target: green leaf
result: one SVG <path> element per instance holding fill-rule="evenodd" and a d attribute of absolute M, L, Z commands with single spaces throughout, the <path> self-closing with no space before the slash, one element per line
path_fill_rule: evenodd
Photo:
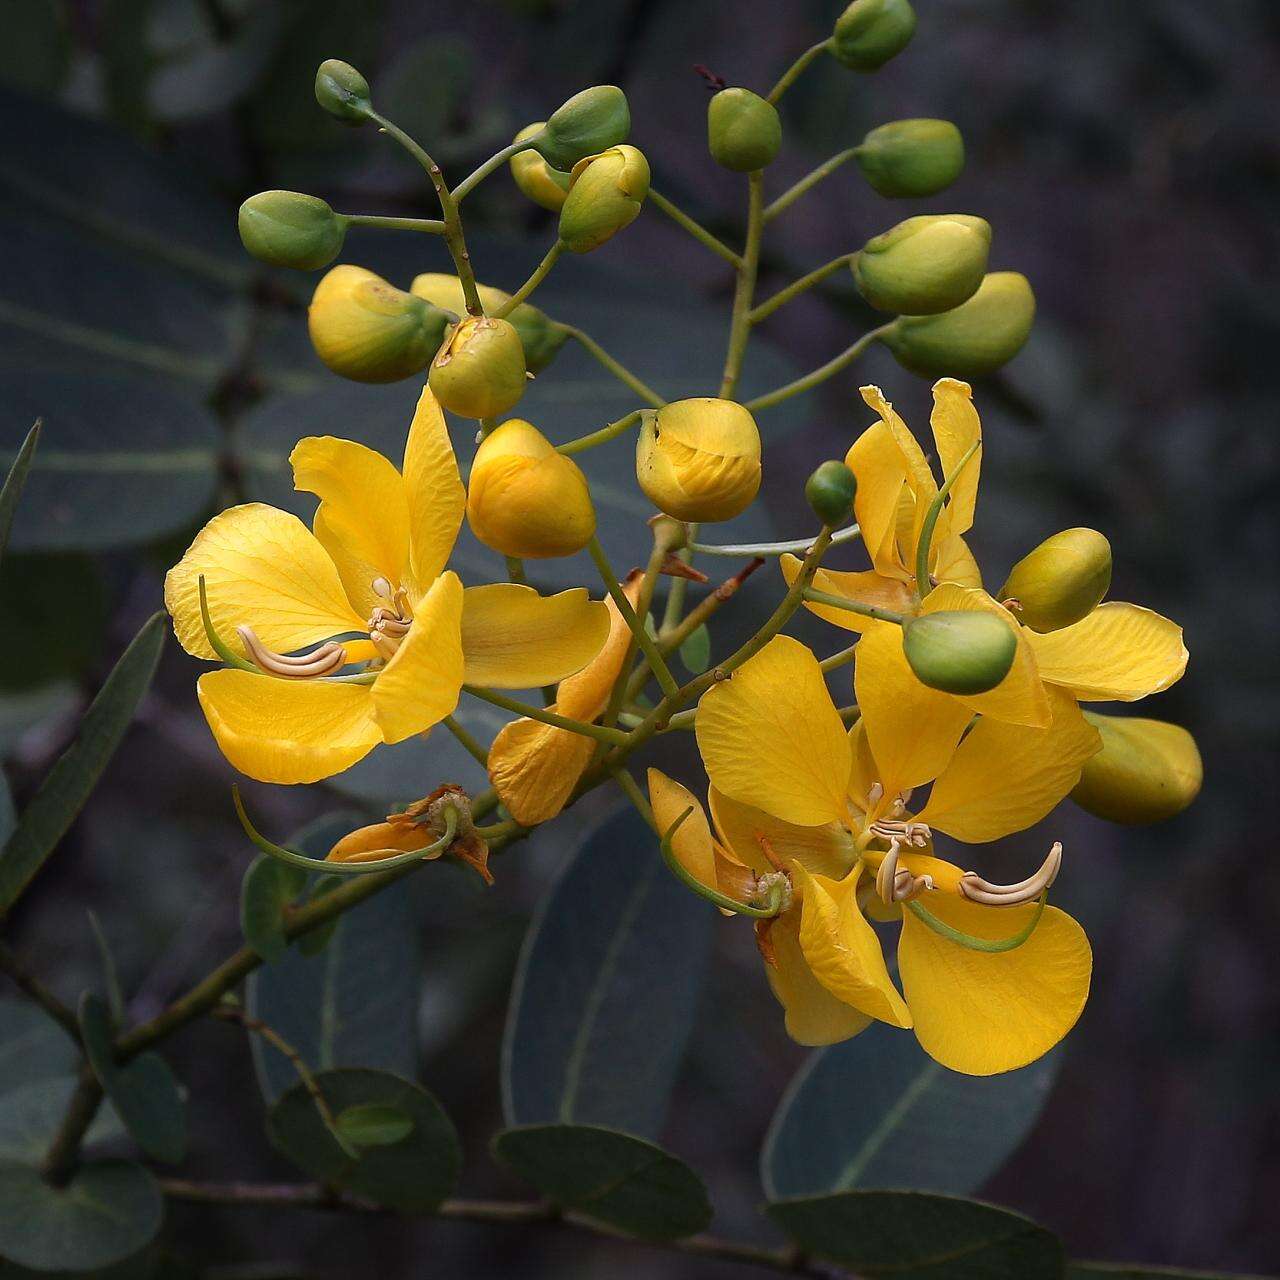
<path fill-rule="evenodd" d="M 95 912 L 89 910 L 87 914 L 98 953 L 103 976 L 103 983 L 112 1027 L 118 1029 L 124 1019 L 124 1001 L 114 956 Z"/>
<path fill-rule="evenodd" d="M 914 1035 L 877 1023 L 855 1038 L 814 1053 L 793 1080 L 772 1121 L 761 1156 L 762 1182 L 770 1199 L 865 1188 L 902 1187 L 952 1194 L 968 1194 L 989 1179 L 1025 1138 L 1039 1116 L 1056 1077 L 1061 1057 L 1055 1052 L 1020 1070 L 987 1078 L 951 1073 L 924 1053 Z M 879 1082 L 873 1097 L 864 1086 L 872 1078 Z"/>
<path fill-rule="evenodd" d="M 527 935 L 514 982 L 502 1054 L 503 1110 L 509 1125 L 552 1122 L 605 1125 L 649 1138 L 658 1135 L 695 1015 L 710 947 L 714 915 L 711 908 L 688 891 L 664 868 L 653 832 L 630 807 L 602 822 L 567 863 L 540 907 Z"/>
<path fill-rule="evenodd" d="M 86 713 L 75 741 L 54 765 L 22 815 L 18 825 L 0 853 L 0 913 L 11 907 L 44 863 L 79 812 L 114 753 L 152 679 L 164 641 L 167 619 L 165 613 L 157 613 L 145 624 L 111 672 Z"/>
<path fill-rule="evenodd" d="M 64 1030 L 52 1021 L 45 1012 L 27 1001 L 15 999 L 0 999 L 0 1089 L 7 1091 L 33 1081 L 40 1081 L 74 1072 L 80 1055 Z"/>
<path fill-rule="evenodd" d="M 66 1113 L 68 1104 L 79 1083 L 76 1074 L 67 1074 L 28 1081 L 0 1095 L 0 1157 L 40 1166 Z M 125 1131 L 114 1108 L 108 1103 L 101 1107 L 82 1144 L 87 1148 L 122 1135 Z"/>
<path fill-rule="evenodd" d="M 341 917 L 336 917 L 299 936 L 294 943 L 295 948 L 302 956 L 309 957 L 319 955 L 328 945 L 337 930 Z M 327 875 L 318 877 L 307 896 L 307 902 L 316 901 L 346 883 L 346 878 L 339 875 Z"/>
<path fill-rule="evenodd" d="M 410 1135 L 414 1128 L 414 1118 L 400 1108 L 376 1103 L 365 1103 L 346 1108 L 335 1117 L 336 1128 L 343 1139 L 357 1147 L 393 1146 Z"/>
<path fill-rule="evenodd" d="M 1268 1277 L 1219 1272 L 1189 1271 L 1178 1268 L 1144 1266 L 1139 1264 L 1123 1264 L 1088 1262 L 1068 1262 L 1065 1280 L 1140 1280 L 1273 1280 Z"/>
<path fill-rule="evenodd" d="M 491 1145 L 494 1157 L 562 1208 L 575 1210 L 630 1235 L 653 1240 L 674 1239 L 697 1233 L 709 1223 L 712 1211 L 704 1184 L 683 1162 L 652 1143 L 612 1129 L 581 1125 L 550 1124 L 514 1127 L 496 1134 Z"/>
<path fill-rule="evenodd" d="M 121 1065 L 114 1060 L 112 1023 L 105 1003 L 93 992 L 85 992 L 80 1002 L 79 1021 L 87 1057 L 104 1091 L 115 1107 L 124 1126 L 147 1154 L 158 1161 L 176 1163 L 184 1158 L 187 1142 L 186 1106 L 176 1080 L 165 1061 L 155 1053 L 147 1052 Z"/>
<path fill-rule="evenodd" d="M 768 1204 L 768 1212 L 797 1244 L 811 1253 L 849 1267 L 868 1280 L 889 1276 L 896 1280 L 1061 1280 L 1063 1264 L 1061 1244 L 1053 1234 L 1021 1215 L 977 1201 L 908 1191 L 853 1191 L 820 1196 L 785 1199 Z"/>
<path fill-rule="evenodd" d="M 305 885 L 306 873 L 304 869 L 287 866 L 263 854 L 248 866 L 242 881 L 240 911 L 241 926 L 246 942 L 264 961 L 273 962 L 283 956 L 289 945 L 284 932 L 284 910 L 298 895 Z"/>
<path fill-rule="evenodd" d="M 280 1151 L 313 1178 L 401 1212 L 430 1212 L 454 1189 L 461 1158 L 455 1128 L 434 1097 L 419 1086 L 389 1073 L 359 1067 L 317 1072 L 316 1083 L 331 1110 L 339 1117 L 350 1112 L 391 1111 L 408 1120 L 410 1128 L 400 1139 L 366 1147 L 353 1162 L 326 1127 L 311 1095 L 300 1081 L 286 1091 L 268 1114 L 268 1137 Z"/>
<path fill-rule="evenodd" d="M 10 468 L 0 492 L 0 560 L 3 560 L 17 508 L 38 442 L 42 424 L 38 418 L 24 439 Z"/>
<path fill-rule="evenodd" d="M 35 691 L 61 680 L 86 678 L 99 659 L 106 642 L 107 607 L 101 566 L 85 555 L 65 554 L 47 555 L 9 555 L 0 571 L 0 617 L 5 620 L 0 632 L 0 689 Z M 71 704 L 81 701 L 77 692 L 72 689 Z"/>
<path fill-rule="evenodd" d="M 137 1163 L 119 1160 L 84 1163 L 65 1187 L 55 1188 L 46 1183 L 37 1168 L 11 1161 L 0 1161 L 0 1254 L 16 1263 L 43 1271 L 100 1269 L 142 1249 L 159 1231 L 163 1212 L 162 1196 L 153 1175 Z"/>
<path fill-rule="evenodd" d="M 679 647 L 679 656 L 687 671 L 693 675 L 698 675 L 705 671 L 709 665 L 711 653 L 711 638 L 708 626 L 704 623 L 696 628 Z"/>

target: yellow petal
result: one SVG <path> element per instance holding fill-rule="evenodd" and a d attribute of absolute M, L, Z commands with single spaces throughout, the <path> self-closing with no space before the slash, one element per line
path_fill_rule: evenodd
<path fill-rule="evenodd" d="M 886 577 L 874 570 L 847 572 L 818 568 L 812 584 L 817 590 L 887 609 L 896 613 L 910 613 L 913 602 L 911 590 L 901 578 Z M 873 620 L 851 611 L 808 601 L 805 606 L 809 611 L 841 628 L 861 633 L 873 624 Z M 780 557 L 780 567 L 788 587 L 792 585 L 801 568 L 801 560 L 789 554 Z"/>
<path fill-rule="evenodd" d="M 1074 699 L 1060 689 L 1049 690 L 1053 721 L 1047 729 L 1036 729 L 981 717 L 960 745 L 947 769 L 938 779 L 918 820 L 968 843 L 988 842 L 1031 826 L 1047 815 L 1077 784 L 1085 761 L 1099 750 L 1101 741 L 1098 731 L 1085 720 Z"/>
<path fill-rule="evenodd" d="M 466 682 L 498 688 L 530 688 L 551 684 L 582 670 L 598 654 L 610 631 L 610 614 L 604 603 L 592 600 L 585 588 L 574 588 L 546 598 L 528 586 L 500 583 L 466 589 L 462 620 L 462 641 L 466 659 Z"/>
<path fill-rule="evenodd" d="M 311 532 L 296 517 L 267 505 L 255 503 L 232 507 L 207 522 L 179 563 L 166 574 L 164 596 L 180 645 L 194 656 L 213 660 L 217 655 L 207 641 L 200 613 L 198 579 L 205 576 L 211 619 L 222 638 L 239 653 L 246 652 L 235 627 L 250 625 L 266 647 L 283 654 L 344 632 L 364 629 L 365 619 L 352 611 L 332 560 Z"/>
<path fill-rule="evenodd" d="M 408 506 L 410 539 L 409 556 L 410 595 L 423 595 L 443 570 L 455 543 L 465 509 L 465 494 L 442 412 L 429 387 L 424 387 L 408 433 L 403 464 L 403 477 Z"/>
<path fill-rule="evenodd" d="M 880 781 L 879 773 L 872 755 L 867 735 L 865 722 L 860 718 L 850 729 L 848 735 L 853 763 L 849 786 L 849 796 L 856 809 L 864 812 L 868 809 L 870 789 Z"/>
<path fill-rule="evenodd" d="M 878 387 L 865 385 L 860 390 L 864 402 L 879 414 L 882 422 L 891 435 L 901 455 L 905 469 L 906 484 L 913 501 L 912 531 L 909 538 L 903 540 L 907 559 L 906 569 L 914 574 L 914 551 L 926 510 L 937 493 L 938 486 L 919 443 Z"/>
<path fill-rule="evenodd" d="M 710 787 L 708 798 L 713 820 L 721 841 L 742 863 L 763 874 L 777 869 L 762 850 L 761 837 L 765 839 L 776 856 L 783 863 L 797 862 L 812 872 L 837 879 L 847 874 L 855 862 L 854 839 L 842 824 L 833 822 L 818 826 L 799 826 L 776 818 L 762 810 L 733 799 Z"/>
<path fill-rule="evenodd" d="M 455 710 L 464 677 L 461 626 L 464 593 L 460 580 L 450 571 L 438 576 L 425 596 L 415 604 L 414 619 L 407 635 L 372 687 L 374 713 L 386 741 L 393 744 L 430 728 Z"/>
<path fill-rule="evenodd" d="M 1081 621 L 1054 632 L 1027 632 L 1043 680 L 1069 688 L 1082 701 L 1111 700 L 1134 701 L 1169 687 L 1182 677 L 1188 660 L 1181 627 L 1153 611 L 1129 603 L 1111 602 L 1102 604 Z"/>
<path fill-rule="evenodd" d="M 725 681 L 711 688 L 701 699 L 696 716 L 697 741 L 712 782 L 723 794 L 763 809 L 782 820 L 815 827 L 844 816 L 851 758 L 845 729 L 828 693 L 817 660 L 807 648 L 790 637 L 776 636 Z"/>
<path fill-rule="evenodd" d="M 815 977 L 802 951 L 799 938 L 800 911 L 793 909 L 771 921 L 768 936 L 777 964 L 765 966 L 770 988 L 785 1010 L 785 1025 L 788 1035 L 799 1044 L 810 1046 L 833 1044 L 852 1038 L 871 1024 L 871 1017 L 838 999 Z"/>
<path fill-rule="evenodd" d="M 854 508 L 862 538 L 877 573 L 887 577 L 905 578 L 907 574 L 897 550 L 896 529 L 900 498 L 906 481 L 906 469 L 902 454 L 884 422 L 877 422 L 865 430 L 846 453 L 845 462 L 857 478 Z"/>
<path fill-rule="evenodd" d="M 942 1065 L 961 1073 L 983 1076 L 1016 1069 L 1038 1059 L 1060 1041 L 1076 1022 L 1086 1002 L 1090 983 L 1092 951 L 1078 922 L 1054 907 L 1047 907 L 1035 931 L 1023 945 L 1005 953 L 976 952 L 938 935 L 906 909 L 899 947 L 899 973 L 921 1046 Z M 1037 907 L 1034 902 L 1011 908 L 988 907 L 944 894 L 926 894 L 921 904 L 947 924 L 973 936 L 994 940 L 1011 936 L 1026 926 Z"/>
<path fill-rule="evenodd" d="M 793 870 L 794 882 L 801 895 L 800 947 L 815 977 L 839 1000 L 876 1019 L 904 1028 L 912 1025 L 911 1014 L 889 976 L 878 936 L 864 917 L 857 903 L 857 874 L 838 882 L 821 876 L 812 876 L 797 863 Z"/>
<path fill-rule="evenodd" d="M 650 768 L 648 772 L 648 788 L 656 826 L 661 833 L 666 833 L 688 808 L 693 811 L 680 827 L 670 845 L 678 861 L 701 883 L 712 889 L 717 888 L 715 851 L 705 811 L 690 791 L 658 770 Z"/>
<path fill-rule="evenodd" d="M 368 618 L 379 598 L 372 588 L 373 578 L 382 576 L 394 587 L 401 585 L 408 558 L 409 520 L 403 480 L 393 464 L 380 453 L 353 441 L 326 436 L 302 438 L 290 453 L 295 489 L 317 495 L 321 500 L 314 523 L 316 534 L 335 562 L 347 594 L 355 611 Z"/>
<path fill-rule="evenodd" d="M 944 480 L 955 472 L 966 452 L 981 439 L 981 428 L 969 385 L 951 378 L 942 378 L 933 387 L 934 402 L 931 425 Z M 981 468 L 982 450 L 979 446 L 977 453 L 967 463 L 952 487 L 945 511 L 947 533 L 961 536 L 972 527 Z"/>
<path fill-rule="evenodd" d="M 260 781 L 281 784 L 312 783 L 341 772 L 365 756 L 383 737 L 373 718 L 370 687 L 348 683 L 284 679 L 233 669 L 206 672 L 196 684 L 200 705 L 223 754 L 241 772 Z"/>
<path fill-rule="evenodd" d="M 972 714 L 959 698 L 924 686 L 913 674 L 903 652 L 901 628 L 894 624 L 877 624 L 858 644 L 855 665 L 854 688 L 869 746 L 888 799 L 937 777 L 947 765 Z"/>
<path fill-rule="evenodd" d="M 948 535 L 934 538 L 931 571 L 937 582 L 947 582 L 982 589 L 981 570 L 963 537 Z"/>

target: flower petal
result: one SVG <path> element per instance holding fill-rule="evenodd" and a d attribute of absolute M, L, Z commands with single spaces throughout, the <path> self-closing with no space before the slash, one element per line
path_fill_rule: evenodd
<path fill-rule="evenodd" d="M 953 474 L 968 450 L 981 440 L 981 425 L 972 401 L 972 392 L 969 384 L 950 378 L 942 378 L 933 387 L 934 404 L 931 419 L 931 426 L 944 481 Z M 947 505 L 939 520 L 940 533 L 945 518 L 945 531 L 951 535 L 962 535 L 972 527 L 981 470 L 982 450 L 980 443 L 977 452 L 968 462 L 951 489 Z"/>
<path fill-rule="evenodd" d="M 943 1066 L 965 1074 L 984 1076 L 1017 1069 L 1043 1056 L 1068 1033 L 1084 1008 L 1090 985 L 1091 949 L 1078 922 L 1054 907 L 1047 907 L 1031 937 L 1015 950 L 993 953 L 973 951 L 939 935 L 906 909 L 898 953 L 900 978 L 922 1047 Z M 1024 928 L 1037 908 L 1034 902 L 1011 908 L 988 907 L 939 893 L 926 895 L 922 904 L 946 924 L 974 936 L 992 940 L 1011 936 Z"/>
<path fill-rule="evenodd" d="M 403 476 L 409 516 L 409 588 L 411 595 L 424 595 L 447 563 L 462 523 L 466 497 L 442 411 L 429 388 L 424 386 L 408 434 L 403 463 Z"/>
<path fill-rule="evenodd" d="M 655 823 L 660 833 L 667 833 L 686 810 L 693 809 L 672 838 L 671 847 L 680 864 L 702 884 L 715 890 L 718 886 L 714 845 L 706 815 L 702 806 L 688 789 L 652 767 L 648 772 L 648 787 Z"/>
<path fill-rule="evenodd" d="M 212 660 L 217 656 L 206 637 L 200 613 L 198 579 L 205 577 L 211 618 L 222 639 L 238 652 L 246 652 L 235 628 L 249 624 L 266 647 L 283 654 L 351 630 L 364 631 L 366 621 L 351 609 L 332 559 L 306 526 L 294 516 L 265 504 L 253 503 L 230 508 L 207 522 L 183 557 L 166 575 L 164 595 L 180 645 L 191 655 Z"/>
<path fill-rule="evenodd" d="M 344 771 L 366 755 L 383 738 L 373 716 L 369 686 L 337 682 L 282 679 L 234 669 L 224 669 L 203 674 L 196 685 L 200 704 L 221 751 L 237 770 L 260 781 L 281 784 L 312 783 Z"/>
<path fill-rule="evenodd" d="M 818 568 L 811 586 L 817 590 L 887 609 L 896 613 L 910 613 L 913 605 L 912 591 L 901 578 L 886 577 L 874 570 L 847 572 Z M 814 614 L 843 629 L 861 633 L 873 624 L 873 620 L 851 611 L 807 601 L 805 607 Z M 780 557 L 780 567 L 788 587 L 794 582 L 802 562 L 792 554 Z"/>
<path fill-rule="evenodd" d="M 844 826 L 835 822 L 819 826 L 800 826 L 774 817 L 763 810 L 733 799 L 711 787 L 708 796 L 712 817 L 721 842 L 744 864 L 763 874 L 776 869 L 762 850 L 760 838 L 764 838 L 782 863 L 798 862 L 808 871 L 838 879 L 849 872 L 855 861 L 854 840 Z"/>
<path fill-rule="evenodd" d="M 877 412 L 899 451 L 905 471 L 906 489 L 910 503 L 900 505 L 897 515 L 897 533 L 902 554 L 907 558 L 905 567 L 908 574 L 914 575 L 914 555 L 925 513 L 938 491 L 938 486 L 919 442 L 876 386 L 864 386 L 860 390 L 864 403 Z M 906 528 L 901 524 L 904 513 L 910 516 Z"/>
<path fill-rule="evenodd" d="M 840 819 L 846 811 L 851 758 L 846 732 L 828 692 L 816 657 L 804 646 L 790 637 L 776 636 L 728 679 L 712 688 L 701 698 L 696 717 L 697 741 L 712 782 L 726 796 L 755 805 L 786 821 L 812 827 Z"/>
<path fill-rule="evenodd" d="M 938 582 L 947 582 L 982 589 L 981 571 L 965 540 L 959 535 L 934 536 L 931 573 Z"/>
<path fill-rule="evenodd" d="M 785 1025 L 788 1035 L 798 1043 L 809 1047 L 837 1043 L 851 1038 L 870 1025 L 871 1017 L 843 1002 L 817 980 L 806 959 L 799 940 L 800 911 L 792 909 L 770 922 L 768 937 L 776 964 L 766 964 L 766 973 L 772 992 L 785 1009 Z"/>
<path fill-rule="evenodd" d="M 885 423 L 877 422 L 865 430 L 849 449 L 844 460 L 857 479 L 854 507 L 862 538 L 876 571 L 883 576 L 905 579 L 908 575 L 898 554 L 896 532 L 899 503 L 906 480 L 906 467 L 901 453 Z"/>
<path fill-rule="evenodd" d="M 1132 702 L 1171 686 L 1184 674 L 1188 659 L 1181 626 L 1146 608 L 1123 602 L 1110 602 L 1100 605 L 1079 622 L 1054 632 L 1027 634 L 1043 679 L 1071 690 L 1082 701 L 1116 700 Z"/>

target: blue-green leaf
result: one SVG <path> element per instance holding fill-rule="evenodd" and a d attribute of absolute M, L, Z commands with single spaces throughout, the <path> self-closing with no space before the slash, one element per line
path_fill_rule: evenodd
<path fill-rule="evenodd" d="M 41 1164 L 56 1133 L 66 1114 L 68 1105 L 79 1084 L 76 1074 L 69 1073 L 30 1080 L 11 1089 L 6 1078 L 5 1092 L 0 1093 L 0 1157 L 37 1165 Z M 124 1134 L 123 1125 L 111 1104 L 107 1101 L 100 1108 L 83 1141 L 85 1149 Z"/>
<path fill-rule="evenodd" d="M 707 626 L 704 622 L 694 630 L 679 647 L 680 658 L 687 671 L 694 675 L 700 674 L 706 670 L 710 662 L 711 648 L 711 637 Z"/>
<path fill-rule="evenodd" d="M 284 932 L 284 910 L 300 893 L 306 882 L 306 870 L 289 866 L 265 855 L 260 855 L 247 867 L 241 886 L 240 916 L 242 932 L 248 945 L 265 961 L 272 962 L 283 956 L 289 945 Z"/>

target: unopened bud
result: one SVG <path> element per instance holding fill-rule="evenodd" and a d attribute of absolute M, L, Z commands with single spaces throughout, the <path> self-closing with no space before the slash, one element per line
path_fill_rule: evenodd
<path fill-rule="evenodd" d="M 348 63 L 337 59 L 329 59 L 320 64 L 315 79 L 315 97 L 320 106 L 328 113 L 348 124 L 357 125 L 364 123 L 370 118 L 372 111 L 369 83 L 364 76 Z"/>
<path fill-rule="evenodd" d="M 856 493 L 857 484 L 855 474 L 843 461 L 830 460 L 821 464 L 810 476 L 805 485 L 806 500 L 824 526 L 834 527 L 844 522 L 849 516 Z"/>
<path fill-rule="evenodd" d="M 710 152 L 717 163 L 734 172 L 750 172 L 763 169 L 775 159 L 781 144 L 782 132 L 779 113 L 772 104 L 748 89 L 734 87 L 724 89 L 714 95 L 708 105 L 708 138 Z"/>
<path fill-rule="evenodd" d="M 253 195 L 241 205 L 238 216 L 238 228 L 243 245 L 254 257 L 271 265 L 303 270 L 313 270 L 328 265 L 341 251 L 346 231 L 346 220 L 339 215 L 322 199 L 297 192 L 274 190 Z"/>
<path fill-rule="evenodd" d="M 1085 762 L 1080 780 L 1070 796 L 1087 811 L 1104 819 L 1128 825 L 1148 824 L 1170 818 L 1186 809 L 1197 797 L 1203 781 L 1203 763 L 1192 734 L 1180 726 L 1153 719 L 1108 716 L 1086 711 L 1085 718 L 1100 732 L 1103 748 Z"/>
<path fill-rule="evenodd" d="M 597 248 L 631 223 L 638 215 L 649 189 L 650 171 L 646 158 L 636 147 L 621 145 L 579 161 L 572 170 L 570 189 L 560 213 L 559 238 L 570 251 L 581 254 Z"/>
<path fill-rule="evenodd" d="M 960 214 L 913 216 L 868 241 L 852 262 L 853 277 L 864 298 L 876 309 L 908 315 L 927 315 L 951 310 L 970 298 L 982 284 L 991 242 L 991 226 L 982 218 Z"/>
<path fill-rule="evenodd" d="M 1108 538 L 1093 529 L 1078 527 L 1059 532 L 1044 541 L 1015 565 L 999 594 L 999 599 L 1015 601 L 1015 613 L 1022 623 L 1037 632 L 1049 632 L 1069 626 L 1085 617 L 1100 604 L 1110 587 L 1112 572 L 1112 554 Z"/>
<path fill-rule="evenodd" d="M 477 419 L 494 417 L 511 409 L 523 396 L 527 379 L 523 347 L 515 327 L 505 319 L 466 316 L 455 325 L 432 361 L 429 377 L 430 390 L 444 408 L 463 417 Z"/>
<path fill-rule="evenodd" d="M 891 198 L 922 198 L 938 193 L 955 181 L 963 169 L 965 156 L 962 134 L 952 122 L 939 119 L 907 119 L 892 122 L 871 130 L 855 152 L 855 159 L 870 184 L 879 194 Z"/>
<path fill-rule="evenodd" d="M 468 483 L 467 514 L 471 530 L 482 543 L 506 555 L 527 558 L 548 558 L 571 555 L 586 546 L 595 532 L 596 518 L 585 475 L 572 459 L 557 452 L 541 432 L 526 420 L 512 419 L 500 425 L 482 441 L 475 456 Z"/>
<path fill-rule="evenodd" d="M 962 696 L 982 694 L 998 686 L 1011 668 L 1018 647 L 1014 627 L 990 612 L 959 610 L 923 614 L 909 621 L 903 628 L 903 650 L 909 664 L 921 683 L 931 688 Z"/>
<path fill-rule="evenodd" d="M 518 153 L 509 160 L 510 171 L 517 186 L 525 196 L 541 207 L 557 213 L 565 201 L 570 182 L 570 174 L 552 168 L 538 150 L 530 149 Z M 513 141 L 518 143 L 540 136 L 545 128 L 545 122 L 536 122 L 519 131 Z"/>
<path fill-rule="evenodd" d="M 537 150 L 554 168 L 566 171 L 571 169 L 578 161 L 624 142 L 628 136 L 631 122 L 626 96 L 620 88 L 610 85 L 587 88 L 569 99 L 551 115 L 542 130 Z"/>
<path fill-rule="evenodd" d="M 909 0 L 854 0 L 837 19 L 829 47 L 834 57 L 845 66 L 859 72 L 873 72 L 902 51 L 914 35 L 917 19 Z"/>

